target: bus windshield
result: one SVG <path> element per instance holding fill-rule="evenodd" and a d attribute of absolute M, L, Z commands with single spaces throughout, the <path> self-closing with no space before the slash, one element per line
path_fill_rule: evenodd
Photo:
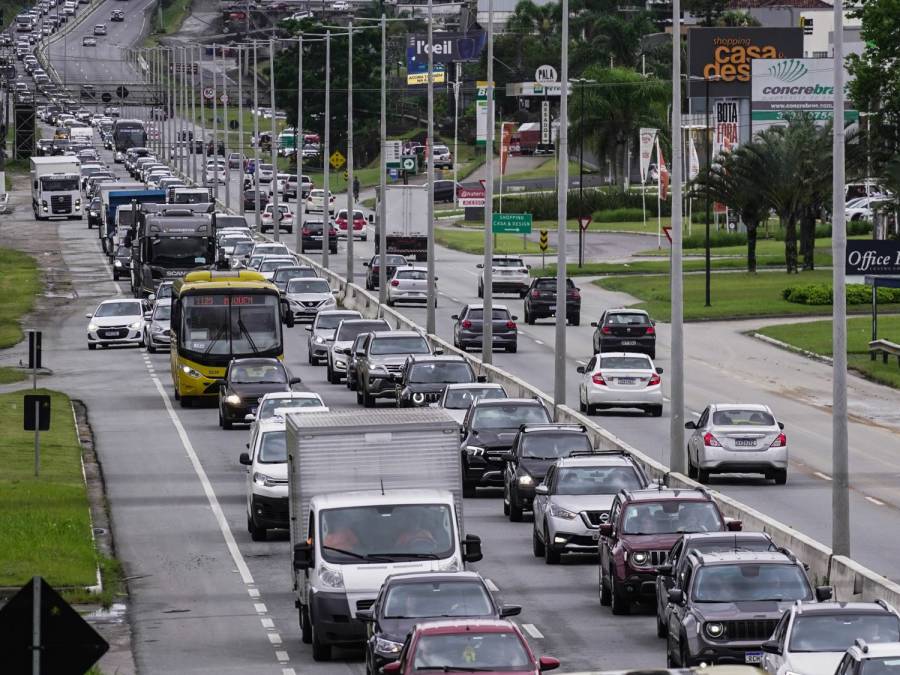
<path fill-rule="evenodd" d="M 242 295 L 210 294 L 184 297 L 181 325 L 179 333 L 179 346 L 186 350 L 205 356 L 243 356 L 260 354 L 280 349 L 282 342 L 279 301 L 275 295 L 252 294 Z"/>

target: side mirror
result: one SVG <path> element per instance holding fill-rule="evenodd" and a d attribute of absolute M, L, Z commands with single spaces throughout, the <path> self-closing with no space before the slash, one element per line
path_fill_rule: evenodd
<path fill-rule="evenodd" d="M 382 672 L 386 675 L 398 675 L 401 671 L 401 665 L 400 661 L 393 661 L 386 664 L 382 667 Z"/>
<path fill-rule="evenodd" d="M 520 615 L 522 610 L 522 607 L 518 605 L 503 605 L 500 609 L 500 618 L 505 618 Z"/>
<path fill-rule="evenodd" d="M 292 386 L 296 384 L 300 384 L 302 381 L 302 379 L 298 377 L 294 377 L 289 379 L 289 385 Z"/>
<path fill-rule="evenodd" d="M 525 265 L 526 269 L 530 270 L 533 267 L 530 265 Z"/>
<path fill-rule="evenodd" d="M 540 672 L 544 672 L 556 669 L 560 667 L 560 661 L 554 657 L 550 656 L 541 656 L 539 659 L 539 668 Z"/>
<path fill-rule="evenodd" d="M 726 521 L 726 527 L 727 531 L 737 532 L 742 530 L 742 521 L 740 520 L 731 519 Z"/>
<path fill-rule="evenodd" d="M 145 321 L 149 321 L 152 317 L 152 312 L 148 311 L 143 313 L 143 317 Z"/>
<path fill-rule="evenodd" d="M 766 653 L 777 655 L 780 655 L 782 652 L 779 642 L 776 640 L 769 640 L 761 643 L 761 650 Z"/>
<path fill-rule="evenodd" d="M 483 557 L 480 536 L 468 534 L 463 541 L 463 557 L 465 562 L 479 562 Z"/>
<path fill-rule="evenodd" d="M 815 588 L 815 597 L 818 602 L 825 602 L 833 598 L 833 587 L 829 586 L 819 586 Z"/>
<path fill-rule="evenodd" d="M 668 602 L 679 605 L 684 603 L 684 593 L 682 589 L 670 589 L 668 592 Z"/>
<path fill-rule="evenodd" d="M 147 300 L 150 302 L 154 302 L 156 299 L 156 295 L 153 293 L 152 293 L 147 296 Z"/>
<path fill-rule="evenodd" d="M 593 327 L 598 327 L 598 323 L 596 322 L 590 322 L 590 326 Z"/>
<path fill-rule="evenodd" d="M 547 485 L 542 483 L 535 487 L 535 494 L 540 495 L 549 495 L 549 489 Z"/>
<path fill-rule="evenodd" d="M 356 618 L 364 622 L 372 622 L 375 620 L 374 616 L 374 612 L 371 608 L 369 609 L 361 610 L 357 610 Z"/>
<path fill-rule="evenodd" d="M 519 318 L 515 315 L 512 315 L 511 318 L 512 321 L 517 321 L 518 319 Z"/>
<path fill-rule="evenodd" d="M 332 295 L 338 295 L 340 291 L 338 290 L 340 289 L 334 289 L 331 291 Z"/>
<path fill-rule="evenodd" d="M 374 214 L 369 214 L 367 219 L 370 224 L 374 224 L 375 220 L 375 218 Z"/>
<path fill-rule="evenodd" d="M 305 331 L 308 332 L 312 332 L 312 326 L 309 326 L 309 325 L 305 327 Z"/>
<path fill-rule="evenodd" d="M 693 421 L 689 421 L 684 424 L 685 429 L 697 429 L 697 423 Z"/>
<path fill-rule="evenodd" d="M 314 566 L 314 550 L 312 544 L 307 542 L 303 542 L 294 546 L 293 555 L 293 566 L 295 571 L 308 570 Z"/>
<path fill-rule="evenodd" d="M 89 319 L 93 317 L 92 313 L 86 313 L 84 317 Z"/>
<path fill-rule="evenodd" d="M 657 569 L 657 574 L 664 576 L 671 576 L 673 572 L 673 566 L 670 564 L 660 565 Z"/>
<path fill-rule="evenodd" d="M 610 523 L 601 523 L 598 529 L 601 536 L 607 537 L 611 537 L 613 534 L 613 525 Z"/>
<path fill-rule="evenodd" d="M 584 374 L 586 371 L 584 366 L 579 366 L 576 368 L 576 372 L 580 374 Z"/>
<path fill-rule="evenodd" d="M 485 268 L 483 263 L 478 263 L 477 265 L 476 263 L 476 268 L 481 269 Z"/>
<path fill-rule="evenodd" d="M 785 426 L 784 423 L 780 422 L 778 422 L 778 425 L 781 430 L 784 430 Z"/>
<path fill-rule="evenodd" d="M 367 268 L 370 267 L 370 263 L 367 261 L 365 262 L 363 262 L 363 266 Z"/>
<path fill-rule="evenodd" d="M 477 375 L 476 378 L 476 382 L 481 383 L 486 383 L 487 381 L 487 376 L 485 375 Z"/>
<path fill-rule="evenodd" d="M 457 320 L 459 319 L 459 315 L 455 314 L 454 314 L 449 317 L 453 320 Z"/>
<path fill-rule="evenodd" d="M 252 463 L 248 452 L 244 452 L 239 454 L 239 460 L 240 464 L 246 466 L 250 466 Z"/>
<path fill-rule="evenodd" d="M 656 370 L 657 374 L 661 374 L 663 373 L 663 369 L 661 367 L 657 367 Z"/>

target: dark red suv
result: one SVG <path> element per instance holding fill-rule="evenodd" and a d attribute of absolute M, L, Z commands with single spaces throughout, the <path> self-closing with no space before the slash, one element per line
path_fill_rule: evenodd
<path fill-rule="evenodd" d="M 703 489 L 672 489 L 661 486 L 649 489 L 619 492 L 612 504 L 608 522 L 599 526 L 599 588 L 601 605 L 611 605 L 613 614 L 629 614 L 632 602 L 655 601 L 655 584 L 659 566 L 667 563 L 668 554 L 675 542 L 683 535 L 689 533 L 727 531 L 740 531 L 741 521 L 726 520 L 709 493 Z"/>

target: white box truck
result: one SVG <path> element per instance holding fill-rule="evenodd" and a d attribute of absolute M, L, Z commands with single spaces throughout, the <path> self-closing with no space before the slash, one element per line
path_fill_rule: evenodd
<path fill-rule="evenodd" d="M 70 219 L 81 219 L 84 210 L 80 188 L 81 174 L 80 176 L 81 162 L 77 158 L 69 156 L 31 157 L 31 180 L 33 208 L 35 219 L 42 220 L 59 217 Z"/>
<path fill-rule="evenodd" d="M 371 607 L 385 578 L 396 573 L 463 570 L 465 563 L 481 560 L 481 540 L 475 535 L 463 535 L 462 486 L 458 425 L 444 410 L 434 408 L 367 410 L 349 409 L 318 413 L 288 414 L 286 424 L 290 533 L 292 547 L 294 586 L 303 642 L 313 645 L 313 658 L 319 662 L 330 659 L 332 645 L 359 646 L 366 640 L 366 626 L 356 613 Z"/>
<path fill-rule="evenodd" d="M 427 260 L 427 228 L 428 185 L 387 185 L 385 192 L 386 197 L 385 212 L 385 236 L 387 253 L 399 254 L 419 260 Z M 380 236 L 376 234 L 376 253 L 380 251 Z"/>

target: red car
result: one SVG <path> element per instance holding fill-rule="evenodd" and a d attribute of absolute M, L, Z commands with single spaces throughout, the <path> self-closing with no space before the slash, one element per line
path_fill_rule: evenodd
<path fill-rule="evenodd" d="M 366 220 L 362 211 L 354 210 L 353 221 L 353 230 L 354 238 L 363 241 L 367 241 L 367 234 L 365 229 L 366 225 Z M 335 218 L 335 222 L 340 236 L 345 238 L 347 235 L 348 224 L 347 223 L 347 208 L 339 210 Z"/>
<path fill-rule="evenodd" d="M 400 654 L 399 660 L 386 664 L 383 668 L 384 675 L 410 675 L 422 671 L 476 671 L 482 673 L 534 675 L 558 668 L 561 662 L 550 656 L 535 657 L 519 628 L 513 623 L 503 620 L 462 620 L 431 622 L 417 625 L 408 637 Z"/>

